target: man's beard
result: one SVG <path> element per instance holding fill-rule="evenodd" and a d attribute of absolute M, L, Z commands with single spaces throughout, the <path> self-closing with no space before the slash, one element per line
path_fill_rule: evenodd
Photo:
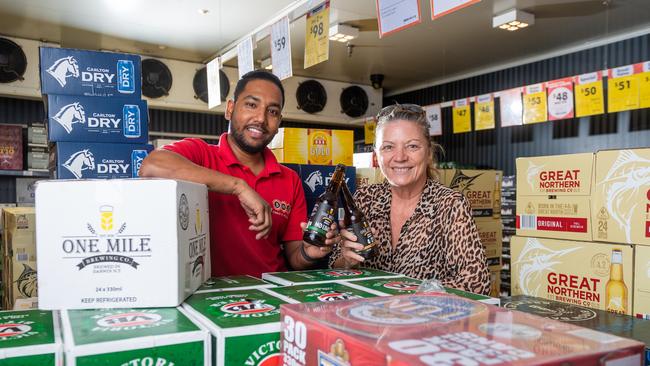
<path fill-rule="evenodd" d="M 244 131 L 239 131 L 233 127 L 230 132 L 236 145 L 240 148 L 245 152 L 249 154 L 255 154 L 263 152 L 264 150 L 271 141 L 273 137 L 272 135 L 265 140 L 258 146 L 252 145 L 247 142 L 244 136 Z M 263 126 L 262 128 L 266 134 L 268 132 Z M 235 118 L 234 113 L 231 119 L 232 120 Z M 230 126 L 232 127 L 232 121 Z"/>

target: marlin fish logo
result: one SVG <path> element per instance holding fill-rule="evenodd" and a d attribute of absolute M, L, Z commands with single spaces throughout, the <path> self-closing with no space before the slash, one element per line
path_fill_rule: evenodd
<path fill-rule="evenodd" d="M 605 205 L 607 210 L 618 225 L 620 229 L 625 231 L 627 243 L 631 243 L 631 221 L 635 210 L 639 203 L 635 198 L 641 189 L 647 189 L 650 184 L 650 160 L 641 157 L 630 150 L 622 150 L 619 154 L 616 160 L 603 180 L 597 184 L 603 187 L 605 198 Z"/>
<path fill-rule="evenodd" d="M 537 282 L 538 279 L 546 275 L 549 272 L 556 270 L 552 267 L 562 262 L 557 259 L 583 247 L 575 247 L 562 250 L 553 250 L 544 246 L 538 239 L 529 238 L 517 259 L 513 264 L 514 268 L 519 268 L 519 273 L 518 277 L 521 290 L 524 295 L 536 296 L 539 295 L 540 285 L 536 286 L 535 288 L 531 288 L 531 283 Z"/>
<path fill-rule="evenodd" d="M 535 179 L 543 169 L 546 165 L 536 165 L 529 161 L 529 165 L 527 169 L 527 181 L 532 191 L 536 187 L 535 183 Z"/>
<path fill-rule="evenodd" d="M 473 185 L 473 181 L 483 174 L 483 172 L 475 176 L 470 177 L 470 176 L 464 174 L 460 169 L 456 169 L 454 175 L 450 184 L 450 188 L 451 188 L 461 193 L 465 193 Z"/>

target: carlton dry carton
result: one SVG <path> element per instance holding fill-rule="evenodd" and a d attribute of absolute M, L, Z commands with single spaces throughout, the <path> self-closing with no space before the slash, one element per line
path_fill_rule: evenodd
<path fill-rule="evenodd" d="M 281 365 L 280 330 L 280 306 L 286 302 L 262 289 L 248 289 L 196 294 L 187 299 L 183 306 L 194 318 L 210 330 L 212 335 L 213 353 L 212 366 L 238 366 L 242 365 L 261 366 Z"/>
<path fill-rule="evenodd" d="M 517 180 L 516 223 L 517 235 L 525 236 L 592 241 L 591 199 L 594 164 L 594 153 L 578 154 L 520 158 L 516 159 L 517 173 Z"/>
<path fill-rule="evenodd" d="M 209 279 L 204 283 L 199 288 L 195 293 L 211 292 L 215 292 L 227 290 L 236 290 L 256 288 L 264 288 L 275 287 L 275 285 L 249 275 L 234 275 L 230 276 L 214 277 Z"/>
<path fill-rule="evenodd" d="M 39 307 L 45 309 L 74 309 L 132 307 L 154 307 L 177 306 L 210 277 L 209 224 L 206 185 L 165 179 L 45 181 L 39 183 L 36 192 L 36 216 L 49 219 L 37 221 L 36 232 L 38 254 L 48 260 L 38 262 Z M 62 207 L 66 208 L 66 215 L 59 214 Z M 165 286 L 151 286 L 158 283 Z"/>
<path fill-rule="evenodd" d="M 268 272 L 262 274 L 262 279 L 280 286 L 285 286 L 314 283 L 322 283 L 336 281 L 352 281 L 364 279 L 372 279 L 399 277 L 402 275 L 374 269 L 362 268 L 357 269 L 326 269 L 299 271 L 283 272 Z"/>
<path fill-rule="evenodd" d="M 2 283 L 4 288 L 3 297 L 3 309 L 18 310 L 36 308 L 38 292 L 36 266 L 35 215 L 35 209 L 31 207 L 3 208 L 3 211 L 3 260 Z"/>
<path fill-rule="evenodd" d="M 269 145 L 279 162 L 284 163 L 319 165 L 332 165 L 341 164 L 352 166 L 353 162 L 354 137 L 352 130 L 307 129 L 295 128 L 280 128 L 277 134 Z"/>
<path fill-rule="evenodd" d="M 268 292 L 275 294 L 289 303 L 320 302 L 328 302 L 366 298 L 380 296 L 386 296 L 380 293 L 356 287 L 352 287 L 349 283 L 341 282 L 329 282 L 327 283 L 321 283 L 279 287 L 268 289 Z"/>
<path fill-rule="evenodd" d="M 66 361 L 66 366 L 111 366 L 115 365 L 126 366 L 192 366 L 209 364 L 211 349 L 209 332 L 199 324 L 192 321 L 182 308 L 172 308 L 84 310 L 71 310 L 61 312 L 63 326 Z"/>
<path fill-rule="evenodd" d="M 521 295 L 502 299 L 504 308 L 532 314 L 546 318 L 560 321 L 625 338 L 638 340 L 646 345 L 644 365 L 650 365 L 650 320 L 636 318 L 631 316 L 624 315 L 572 305 L 545 299 L 525 296 Z"/>
<path fill-rule="evenodd" d="M 376 294 L 380 296 L 413 294 L 417 292 L 422 281 L 417 279 L 413 279 L 408 277 L 397 277 L 395 278 L 360 280 L 346 283 L 348 286 L 362 289 Z M 484 303 L 495 305 L 500 305 L 500 299 L 464 291 L 452 288 L 445 287 L 445 292 L 455 295 Z"/>
<path fill-rule="evenodd" d="M 23 311 L 0 311 L 0 364 L 4 366 L 59 366 L 63 365 L 62 350 L 62 345 L 59 326 L 58 315 L 52 311 L 30 310 Z"/>
<path fill-rule="evenodd" d="M 512 311 L 445 294 L 415 294 L 337 302 L 328 304 L 315 303 L 284 305 L 281 310 L 283 365 L 344 365 L 367 366 L 469 365 L 565 365 L 582 366 L 605 365 L 641 365 L 644 347 L 642 343 L 549 319 Z"/>
<path fill-rule="evenodd" d="M 53 170 L 56 179 L 86 179 L 90 178 L 97 179 L 136 178 L 142 163 L 144 159 L 152 149 L 151 145 L 72 142 L 58 142 L 50 152 L 51 165 L 49 170 Z"/>
<path fill-rule="evenodd" d="M 40 64 L 41 94 L 46 95 L 50 94 L 107 97 L 128 96 L 138 101 L 141 97 L 141 63 L 140 56 L 136 55 L 58 48 L 40 47 Z"/>
<path fill-rule="evenodd" d="M 146 144 L 148 140 L 148 111 L 146 101 L 134 100 L 122 98 L 104 98 L 58 95 L 47 95 L 48 125 L 48 135 L 49 141 L 74 141 L 112 143 Z"/>
<path fill-rule="evenodd" d="M 629 245 L 615 245 L 590 242 L 578 242 L 537 238 L 511 237 L 511 260 L 512 294 L 538 297 L 586 307 L 624 314 L 632 314 L 633 264 L 633 248 Z"/>
<path fill-rule="evenodd" d="M 599 241 L 618 243 L 629 243 L 650 245 L 650 149 L 615 150 L 599 151 L 596 155 L 596 172 L 592 206 L 593 234 L 594 240 Z"/>
<path fill-rule="evenodd" d="M 467 170 L 456 169 L 452 170 L 441 170 L 441 180 L 442 184 L 463 194 L 468 200 L 472 210 L 472 215 L 476 218 L 496 218 L 500 217 L 500 210 L 495 210 L 500 204 L 500 179 L 503 172 L 492 170 Z"/>

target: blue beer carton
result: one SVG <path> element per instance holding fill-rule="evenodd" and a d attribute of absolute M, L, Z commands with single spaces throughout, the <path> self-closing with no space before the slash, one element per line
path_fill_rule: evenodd
<path fill-rule="evenodd" d="M 144 144 L 119 144 L 72 142 L 58 142 L 50 149 L 52 168 L 55 172 L 54 176 L 58 179 L 100 179 L 137 178 L 143 160 L 153 148 L 153 146 Z"/>
<path fill-rule="evenodd" d="M 48 139 L 55 142 L 66 141 L 98 142 L 105 143 L 148 143 L 148 116 L 147 101 L 133 100 L 125 98 L 105 98 L 59 95 L 47 95 L 48 125 Z"/>
<path fill-rule="evenodd" d="M 111 97 L 117 96 L 130 97 L 141 99 L 141 63 L 140 56 L 135 55 L 61 48 L 40 47 L 40 62 L 41 94 L 54 94 Z"/>
<path fill-rule="evenodd" d="M 302 183 L 306 201 L 308 215 L 310 214 L 319 196 L 324 193 L 327 186 L 330 182 L 336 166 L 316 165 L 282 164 L 298 173 Z M 356 187 L 356 167 L 348 166 L 345 171 L 345 181 L 351 193 L 354 194 Z M 339 200 L 339 207 L 343 207 L 341 198 Z M 342 219 L 342 213 L 339 213 L 339 214 Z"/>

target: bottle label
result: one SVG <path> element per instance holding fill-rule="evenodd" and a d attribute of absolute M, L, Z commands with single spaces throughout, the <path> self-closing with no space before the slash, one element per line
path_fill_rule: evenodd
<path fill-rule="evenodd" d="M 309 221 L 308 220 L 306 231 L 312 231 L 324 236 L 330 228 L 335 221 L 334 217 L 335 207 L 325 202 L 320 202 L 315 206 L 312 214 Z"/>
<path fill-rule="evenodd" d="M 350 231 L 354 233 L 357 238 L 357 242 L 365 246 L 374 242 L 374 238 L 371 231 L 368 226 L 367 221 L 364 220 L 360 222 L 352 223 L 348 229 Z"/>

